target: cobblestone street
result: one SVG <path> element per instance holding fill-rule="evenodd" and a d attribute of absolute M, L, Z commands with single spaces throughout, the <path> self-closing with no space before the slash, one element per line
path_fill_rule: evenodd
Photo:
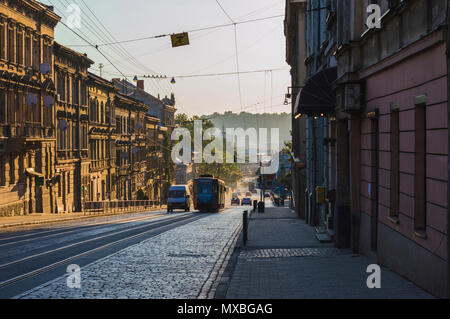
<path fill-rule="evenodd" d="M 186 225 L 171 230 L 152 238 L 131 246 L 81 268 L 81 289 L 71 289 L 67 287 L 67 276 L 63 276 L 20 295 L 15 298 L 112 298 L 116 299 L 137 298 L 197 298 L 202 290 L 217 262 L 232 237 L 240 227 L 242 216 L 240 208 L 223 213 L 207 215 L 206 217 Z"/>

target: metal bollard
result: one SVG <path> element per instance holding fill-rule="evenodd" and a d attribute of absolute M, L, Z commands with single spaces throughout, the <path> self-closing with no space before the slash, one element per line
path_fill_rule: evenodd
<path fill-rule="evenodd" d="M 248 239 L 248 211 L 244 211 L 243 216 L 243 243 L 245 247 Z"/>

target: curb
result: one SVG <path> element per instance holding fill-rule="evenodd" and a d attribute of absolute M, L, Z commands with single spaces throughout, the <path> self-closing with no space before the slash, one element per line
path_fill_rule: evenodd
<path fill-rule="evenodd" d="M 17 227 L 31 226 L 44 224 L 59 223 L 69 221 L 74 221 L 88 219 L 98 217 L 106 217 L 113 216 L 126 215 L 136 213 L 141 213 L 161 210 L 164 208 L 160 208 L 160 209 L 140 211 L 121 213 L 98 214 L 86 215 L 75 217 L 64 218 L 48 220 L 43 220 L 33 221 L 18 223 L 4 224 L 0 224 L 0 231 L 10 228 Z M 1 217 L 0 220 L 1 222 Z"/>
<path fill-rule="evenodd" d="M 217 288 L 220 282 L 219 280 L 224 272 L 233 254 L 236 243 L 242 231 L 242 223 L 236 229 L 230 238 L 222 251 L 222 254 L 216 262 L 211 272 L 203 286 L 197 298 L 198 299 L 213 299 Z"/>

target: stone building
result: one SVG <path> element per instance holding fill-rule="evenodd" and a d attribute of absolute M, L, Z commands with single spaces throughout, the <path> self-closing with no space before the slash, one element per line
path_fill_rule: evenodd
<path fill-rule="evenodd" d="M 306 58 L 306 44 L 305 40 L 306 20 L 306 0 L 298 1 L 294 1 L 286 0 L 285 34 L 286 38 L 286 61 L 291 67 L 291 86 L 288 90 L 286 101 L 291 97 L 292 103 L 292 114 L 295 114 L 295 102 L 297 97 L 306 78 L 306 69 L 303 64 Z M 292 116 L 292 156 L 294 163 L 292 170 L 292 180 L 293 206 L 297 214 L 302 218 L 306 218 L 306 200 L 307 196 L 306 177 L 306 117 L 300 116 Z"/>
<path fill-rule="evenodd" d="M 144 90 L 144 80 L 138 80 L 136 86 L 126 80 L 112 79 L 117 88 L 121 93 L 131 97 L 143 103 L 148 107 L 147 116 L 158 119 L 158 141 L 161 142 L 161 152 L 162 163 L 158 164 L 161 169 L 161 176 L 162 178 L 158 184 L 160 197 L 164 202 L 167 194 L 168 185 L 175 183 L 175 164 L 170 160 L 171 144 L 171 135 L 175 127 L 175 114 L 176 110 L 175 105 L 175 98 L 173 93 L 169 99 L 167 96 L 163 99 L 157 98 Z"/>
<path fill-rule="evenodd" d="M 337 49 L 335 55 L 338 61 L 338 75 L 336 97 L 337 119 L 347 122 L 345 148 L 336 151 L 349 150 L 351 173 L 349 192 L 352 217 L 352 247 L 370 256 L 377 262 L 387 266 L 438 296 L 450 296 L 449 272 L 448 201 L 448 154 L 449 63 L 448 59 L 449 37 L 448 23 L 450 6 L 447 0 L 411 0 L 407 1 L 378 1 L 382 9 L 381 28 L 367 28 L 364 12 L 370 1 L 364 1 L 352 3 L 338 2 L 337 15 Z"/>
<path fill-rule="evenodd" d="M 445 297 L 450 295 L 449 256 L 448 155 L 449 63 L 448 50 L 450 46 L 448 25 L 450 6 L 447 0 L 411 0 L 407 1 L 287 0 L 290 11 L 305 17 L 286 16 L 286 28 L 291 66 L 306 68 L 307 76 L 302 85 L 295 76 L 292 85 L 302 87 L 294 101 L 293 118 L 306 117 L 307 125 L 304 139 L 316 142 L 316 158 L 306 159 L 306 168 L 313 171 L 319 177 L 312 186 L 324 186 L 327 200 L 321 203 L 313 200 L 320 217 L 311 224 L 318 227 L 325 216 L 327 232 L 338 247 L 351 247 L 354 252 L 362 253 L 372 258 L 374 262 L 387 266 L 435 295 Z M 380 27 L 369 27 L 367 9 L 370 4 L 378 4 L 380 9 Z M 312 206 L 306 205 L 306 218 Z M 306 10 L 299 10 L 303 2 Z M 316 172 L 319 165 L 323 172 Z M 305 21 L 303 33 L 301 21 Z"/>
<path fill-rule="evenodd" d="M 0 215 L 13 215 L 33 213 L 54 212 L 54 201 L 51 184 L 46 182 L 54 177 L 56 130 L 54 114 L 54 103 L 56 96 L 53 75 L 53 58 L 52 49 L 54 38 L 54 28 L 61 19 L 50 8 L 31 0 L 1 0 L 0 5 Z"/>
<path fill-rule="evenodd" d="M 89 147 L 89 173 L 86 188 L 86 201 L 102 201 L 116 199 L 116 191 L 113 181 L 116 175 L 115 146 L 116 128 L 115 99 L 116 89 L 112 83 L 89 72 L 89 120 L 88 141 Z"/>
<path fill-rule="evenodd" d="M 163 176 L 164 162 L 163 152 L 164 138 L 161 133 L 160 120 L 147 114 L 145 123 L 147 140 L 146 149 L 147 170 L 145 194 L 151 200 L 160 202 L 162 193 L 162 185 L 165 180 Z"/>
<path fill-rule="evenodd" d="M 115 97 L 115 104 L 116 108 L 115 112 L 116 120 L 116 167 L 118 168 L 116 172 L 116 190 L 117 198 L 123 200 L 133 200 L 137 199 L 137 192 L 141 189 L 145 188 L 145 180 L 147 160 L 145 131 L 146 127 L 145 120 L 145 115 L 148 110 L 147 106 L 139 101 L 118 92 Z"/>
<path fill-rule="evenodd" d="M 88 141 L 88 128 L 89 124 L 88 109 L 88 69 L 94 62 L 85 55 L 72 50 L 55 42 L 54 46 L 55 68 L 55 85 L 57 89 L 56 114 L 57 127 L 55 173 L 54 183 L 57 212 L 80 212 L 82 208 L 83 193 L 86 181 L 89 176 Z"/>

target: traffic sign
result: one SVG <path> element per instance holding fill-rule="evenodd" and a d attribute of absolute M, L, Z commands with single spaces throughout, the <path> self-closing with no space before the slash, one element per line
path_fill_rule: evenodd
<path fill-rule="evenodd" d="M 189 42 L 189 38 L 188 33 L 184 32 L 186 33 L 175 34 L 171 35 L 172 47 L 176 47 L 188 45 L 190 44 Z"/>

